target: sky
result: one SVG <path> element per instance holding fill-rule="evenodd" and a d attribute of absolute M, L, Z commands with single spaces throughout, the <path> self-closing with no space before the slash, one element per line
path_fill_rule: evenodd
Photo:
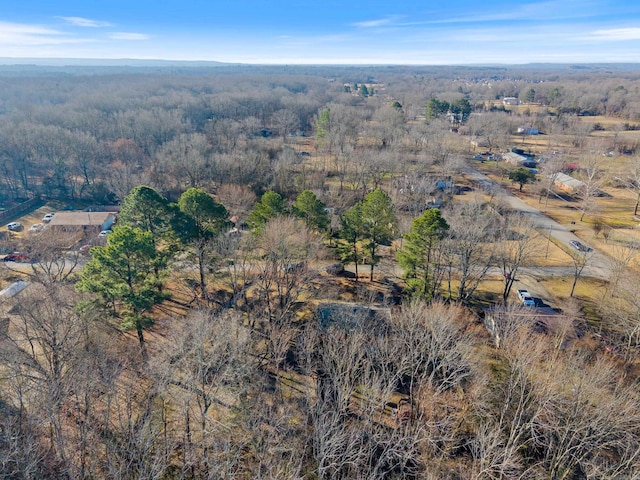
<path fill-rule="evenodd" d="M 358 2 L 339 1 L 245 0 L 0 0 L 0 57 L 21 58 L 69 58 L 194 60 L 258 64 L 338 64 L 433 65 L 559 63 L 640 63 L 640 0 L 550 0 L 546 1 L 460 0 L 366 0 Z"/>

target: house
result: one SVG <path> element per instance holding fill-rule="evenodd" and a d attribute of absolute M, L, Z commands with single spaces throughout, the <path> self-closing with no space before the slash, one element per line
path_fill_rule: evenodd
<path fill-rule="evenodd" d="M 524 167 L 535 165 L 535 162 L 527 156 L 523 155 L 513 152 L 507 152 L 502 154 L 503 160 L 514 165 L 519 166 L 526 166 Z"/>
<path fill-rule="evenodd" d="M 536 135 L 540 134 L 538 129 L 534 127 L 529 125 L 530 126 L 521 126 L 517 128 L 517 132 L 518 134 L 527 135 Z"/>
<path fill-rule="evenodd" d="M 484 309 L 484 324 L 495 341 L 496 347 L 500 348 L 502 340 L 507 335 L 520 327 L 529 328 L 532 333 L 545 334 L 561 339 L 563 348 L 567 346 L 577 338 L 577 333 L 571 319 L 562 313 L 548 306 L 520 308 L 515 309 L 504 306 L 497 306 Z"/>
<path fill-rule="evenodd" d="M 336 325 L 348 330 L 359 328 L 367 328 L 367 326 L 378 324 L 382 321 L 387 321 L 391 310 L 387 307 L 379 306 L 370 306 L 348 302 L 323 302 L 318 305 L 316 314 L 318 319 L 318 325 L 321 330 L 325 330 L 332 325 Z"/>
<path fill-rule="evenodd" d="M 471 146 L 475 149 L 481 148 L 482 149 L 486 149 L 491 147 L 491 145 L 489 141 L 485 138 L 477 138 L 471 141 Z"/>
<path fill-rule="evenodd" d="M 503 100 L 503 105 L 506 105 L 515 106 L 519 105 L 519 101 L 517 97 L 504 97 Z"/>
<path fill-rule="evenodd" d="M 96 235 L 101 231 L 111 229 L 116 220 L 116 212 L 94 211 L 83 211 L 81 212 L 58 212 L 52 218 L 48 226 L 52 231 L 65 232 L 82 232 L 88 235 Z"/>
<path fill-rule="evenodd" d="M 569 175 L 562 173 L 557 173 L 554 182 L 554 186 L 566 192 L 571 194 L 575 193 L 584 188 L 585 184 L 581 181 Z"/>

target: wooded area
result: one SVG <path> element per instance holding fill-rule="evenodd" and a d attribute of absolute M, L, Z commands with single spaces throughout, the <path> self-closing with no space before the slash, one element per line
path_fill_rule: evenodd
<path fill-rule="evenodd" d="M 0 302 L 0 473 L 3 478 L 278 479 L 626 479 L 640 476 L 640 323 L 638 202 L 640 192 L 640 69 L 635 66 L 539 66 L 511 67 L 242 67 L 133 69 L 0 67 L 0 206 L 5 210 L 38 198 L 31 212 L 119 207 L 116 224 L 102 236 L 47 227 L 3 232 L 0 248 L 15 259 L 2 262 Z M 527 286 L 536 298 L 535 307 L 523 305 L 514 292 Z M 29 215 L 6 219 L 31 223 Z M 575 183 L 559 182 L 569 174 Z"/>

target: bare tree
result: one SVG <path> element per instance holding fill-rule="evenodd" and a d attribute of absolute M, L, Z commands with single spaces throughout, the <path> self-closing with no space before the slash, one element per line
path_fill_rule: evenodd
<path fill-rule="evenodd" d="M 144 185 L 157 186 L 160 182 L 153 181 L 150 173 L 139 168 L 138 166 L 118 161 L 113 161 L 109 168 L 109 173 L 105 180 L 106 185 L 113 194 L 117 200 L 123 200 L 136 186 Z M 100 199 L 104 201 L 109 199 Z"/>
<path fill-rule="evenodd" d="M 381 142 L 381 147 L 384 148 L 391 146 L 402 136 L 405 124 L 404 114 L 401 108 L 394 107 L 393 105 L 383 105 L 376 110 L 373 115 L 370 126 L 371 132 L 371 136 L 375 139 Z"/>
<path fill-rule="evenodd" d="M 544 391 L 537 392 L 531 383 L 531 378 L 535 374 L 538 363 L 547 357 L 547 342 L 543 336 L 533 336 L 529 317 L 520 316 L 522 308 L 517 306 L 512 312 L 507 310 L 499 318 L 500 349 L 504 356 L 504 371 L 499 381 L 489 387 L 486 392 L 487 397 L 473 406 L 479 410 L 475 437 L 472 443 L 474 450 L 475 467 L 480 478 L 495 479 L 518 478 L 527 471 L 527 462 L 521 453 L 525 448 L 533 447 L 533 440 L 530 435 L 532 420 L 546 408 L 550 398 Z"/>
<path fill-rule="evenodd" d="M 471 202 L 456 206 L 450 211 L 445 212 L 447 221 L 450 226 L 450 239 L 447 243 L 447 253 L 450 259 L 449 277 L 451 277 L 453 269 L 459 281 L 456 298 L 465 304 L 473 295 L 480 283 L 485 277 L 494 261 L 496 253 L 494 244 L 491 240 L 493 235 L 493 226 L 496 219 L 494 213 L 479 202 Z"/>
<path fill-rule="evenodd" d="M 545 207 L 547 207 L 550 194 L 553 187 L 558 176 L 562 171 L 564 164 L 561 156 L 554 155 L 556 156 L 547 157 L 541 167 L 541 172 L 545 179 L 544 184 L 546 188 L 545 201 Z"/>
<path fill-rule="evenodd" d="M 259 239 L 261 258 L 259 265 L 260 273 L 255 283 L 261 303 L 265 309 L 267 318 L 277 323 L 286 322 L 290 319 L 295 305 L 303 295 L 311 291 L 311 280 L 315 274 L 310 264 L 319 256 L 321 248 L 321 239 L 317 234 L 304 227 L 300 221 L 291 217 L 284 217 L 280 216 L 271 220 L 265 225 L 264 230 Z"/>
<path fill-rule="evenodd" d="M 178 137 L 163 145 L 157 155 L 160 164 L 167 175 L 179 186 L 185 186 L 193 188 L 198 188 L 202 187 L 204 182 L 213 177 L 210 160 L 211 152 L 211 147 L 205 135 L 201 134 L 183 134 Z"/>
<path fill-rule="evenodd" d="M 569 297 L 573 297 L 577 283 L 580 278 L 585 267 L 588 265 L 589 261 L 593 256 L 593 252 L 572 252 L 571 257 L 573 265 L 573 281 Z"/>
<path fill-rule="evenodd" d="M 569 117 L 567 121 L 567 127 L 569 131 L 568 133 L 572 138 L 573 146 L 578 148 L 582 148 L 585 144 L 588 137 L 592 130 L 592 124 L 585 122 L 579 117 L 574 115 Z"/>
<path fill-rule="evenodd" d="M 520 267 L 525 265 L 532 257 L 535 253 L 533 245 L 539 234 L 530 219 L 522 214 L 513 212 L 503 216 L 498 234 L 499 250 L 498 259 L 505 281 L 505 286 L 503 292 L 503 300 L 506 302 Z"/>
<path fill-rule="evenodd" d="M 508 114 L 503 112 L 483 112 L 480 114 L 471 116 L 467 123 L 471 131 L 471 135 L 481 144 L 486 142 L 486 147 L 491 151 L 498 150 L 507 146 L 509 141 L 512 121 Z"/>
<path fill-rule="evenodd" d="M 103 476 L 116 479 L 138 478 L 159 479 L 164 476 L 170 463 L 169 453 L 174 449 L 165 433 L 166 425 L 164 421 L 155 421 L 164 417 L 163 406 L 159 394 L 161 387 L 152 380 L 134 376 L 125 375 L 108 391 L 107 408 L 101 410 L 101 414 L 96 420 L 98 427 L 97 435 L 104 447 L 103 454 L 96 461 L 100 462 Z"/>
<path fill-rule="evenodd" d="M 538 389 L 550 391 L 553 401 L 533 419 L 533 439 L 545 449 L 542 463 L 551 477 L 561 479 L 573 478 L 577 474 L 608 478 L 636 476 L 640 470 L 640 446 L 637 429 L 633 426 L 638 422 L 637 393 L 633 387 L 624 384 L 612 363 L 607 359 L 602 358 L 589 365 L 581 355 L 571 355 L 550 372 L 543 373 L 544 383 L 536 385 Z"/>
<path fill-rule="evenodd" d="M 604 182 L 603 171 L 598 157 L 594 155 L 586 159 L 580 169 L 580 178 L 583 182 L 583 186 L 580 190 L 581 202 L 580 208 L 581 214 L 580 221 L 582 221 L 586 215 L 592 213 L 597 207 L 596 196 Z"/>
<path fill-rule="evenodd" d="M 271 122 L 278 133 L 286 143 L 286 137 L 298 128 L 300 124 L 300 120 L 296 114 L 292 111 L 287 109 L 281 109 L 273 113 L 271 117 Z"/>
<path fill-rule="evenodd" d="M 611 295 L 604 299 L 600 307 L 605 316 L 605 327 L 613 338 L 618 338 L 625 352 L 625 360 L 628 362 L 632 359 L 635 348 L 640 344 L 640 294 L 636 286 L 638 279 L 638 275 L 627 270 L 624 275 L 619 278 Z"/>
<path fill-rule="evenodd" d="M 637 263 L 638 252 L 630 246 L 618 244 L 614 244 L 609 251 L 607 270 L 609 274 L 605 292 L 603 298 L 606 299 L 607 295 L 616 296 L 616 291 L 620 281 L 624 279 L 628 271 L 628 267 L 634 267 Z"/>
<path fill-rule="evenodd" d="M 428 126 L 427 137 L 426 152 L 429 163 L 435 166 L 442 180 L 448 180 L 462 168 L 462 162 L 459 150 L 460 148 L 460 141 L 456 134 L 450 132 L 450 124 L 444 120 L 435 120 L 430 122 Z"/>
<path fill-rule="evenodd" d="M 28 275 L 35 281 L 46 285 L 56 283 L 64 284 L 75 280 L 81 259 L 78 250 L 72 250 L 68 247 L 76 245 L 83 236 L 82 232 L 58 232 L 54 235 L 46 228 L 44 231 L 32 234 L 24 241 L 24 253 L 32 259 Z"/>
<path fill-rule="evenodd" d="M 73 293 L 56 283 L 41 284 L 32 283 L 16 296 L 17 315 L 10 317 L 7 329 L 0 334 L 0 355 L 3 365 L 6 392 L 11 392 L 12 401 L 21 416 L 37 418 L 41 425 L 37 432 L 47 439 L 52 461 L 67 475 L 75 476 L 82 470 L 89 454 L 82 431 L 79 432 L 79 448 L 73 441 L 69 431 L 74 431 L 74 424 L 68 425 L 67 412 L 73 410 L 73 395 L 80 392 L 81 379 L 86 373 L 86 351 L 91 341 L 87 319 L 80 316 L 74 308 L 75 300 Z M 77 413 L 80 420 L 83 416 L 83 410 Z"/>
<path fill-rule="evenodd" d="M 212 459 L 218 454 L 211 449 L 215 446 L 210 437 L 212 433 L 219 435 L 226 433 L 220 430 L 211 413 L 212 406 L 225 410 L 231 408 L 230 399 L 236 398 L 243 389 L 242 384 L 250 378 L 255 367 L 249 349 L 251 342 L 248 330 L 242 326 L 240 318 L 231 312 L 215 315 L 201 311 L 195 311 L 185 320 L 183 328 L 174 331 L 170 342 L 154 361 L 154 367 L 161 378 L 160 385 L 166 385 L 166 396 L 182 413 L 175 419 L 176 427 L 171 433 L 182 436 L 184 467 L 191 469 L 191 475 L 209 478 Z"/>
<path fill-rule="evenodd" d="M 634 209 L 634 216 L 637 216 L 640 203 L 640 157 L 636 156 L 627 166 L 626 173 L 622 179 L 622 181 L 626 188 L 636 194 L 636 199 Z"/>
<path fill-rule="evenodd" d="M 358 143 L 358 138 L 364 123 L 364 112 L 359 108 L 338 104 L 330 104 L 319 113 L 316 119 L 316 136 L 320 149 L 324 151 L 330 156 L 343 154 L 348 146 L 352 149 L 356 147 Z"/>
<path fill-rule="evenodd" d="M 243 219 L 247 216 L 249 211 L 254 207 L 256 200 L 256 195 L 248 186 L 233 184 L 226 184 L 221 186 L 217 191 L 217 196 L 221 204 L 225 206 L 231 214 Z M 238 227 L 240 220 L 236 222 Z"/>
<path fill-rule="evenodd" d="M 315 397 L 309 400 L 309 414 L 313 429 L 311 441 L 312 453 L 319 479 L 350 478 L 376 479 L 391 478 L 418 478 L 421 469 L 419 451 L 425 433 L 418 422 L 410 421 L 402 427 L 396 427 L 396 423 L 385 412 L 385 404 L 393 392 L 399 371 L 393 368 L 378 370 L 373 365 L 383 365 L 391 359 L 386 355 L 390 350 L 382 347 L 386 342 L 378 336 L 383 333 L 383 325 L 362 315 L 362 311 L 352 314 L 345 311 L 333 317 L 329 326 L 309 334 L 316 338 L 307 345 L 310 366 L 317 380 Z"/>

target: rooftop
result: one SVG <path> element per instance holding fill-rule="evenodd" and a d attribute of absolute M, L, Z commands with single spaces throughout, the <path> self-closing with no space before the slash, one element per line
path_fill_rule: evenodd
<path fill-rule="evenodd" d="M 116 213 L 110 212 L 86 212 L 59 212 L 54 215 L 49 224 L 52 226 L 56 225 L 61 226 L 102 226 L 110 217 L 114 217 Z"/>

